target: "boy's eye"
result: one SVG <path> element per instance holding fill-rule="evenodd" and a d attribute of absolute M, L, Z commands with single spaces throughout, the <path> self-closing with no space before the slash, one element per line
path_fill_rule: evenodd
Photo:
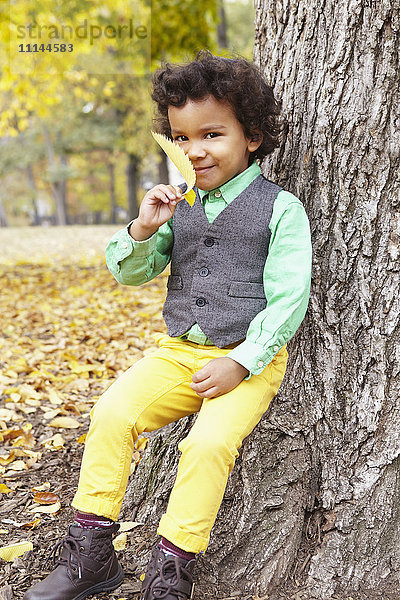
<path fill-rule="evenodd" d="M 216 132 L 209 132 L 206 137 L 209 136 L 213 137 L 211 138 L 219 136 L 220 134 Z"/>
<path fill-rule="evenodd" d="M 175 143 L 176 142 L 180 142 L 185 141 L 187 141 L 181 138 L 186 138 L 187 140 L 186 136 L 180 135 L 179 135 L 174 138 Z"/>

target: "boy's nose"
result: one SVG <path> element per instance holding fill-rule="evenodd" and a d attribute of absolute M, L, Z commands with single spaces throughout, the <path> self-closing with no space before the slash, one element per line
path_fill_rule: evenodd
<path fill-rule="evenodd" d="M 198 158 L 205 157 L 206 153 L 204 146 L 199 142 L 192 142 L 188 145 L 187 150 L 187 154 L 190 160 L 194 160 Z"/>

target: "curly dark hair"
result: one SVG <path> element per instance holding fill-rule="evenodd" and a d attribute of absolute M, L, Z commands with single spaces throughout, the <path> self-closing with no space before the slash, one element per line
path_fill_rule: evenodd
<path fill-rule="evenodd" d="M 179 107 L 183 105 L 189 100 L 201 100 L 210 95 L 218 100 L 229 101 L 237 119 L 242 125 L 245 136 L 249 138 L 254 137 L 258 131 L 262 133 L 264 139 L 258 149 L 250 154 L 249 165 L 256 159 L 261 160 L 280 145 L 282 132 L 284 128 L 284 120 L 281 115 L 282 102 L 275 100 L 272 88 L 266 82 L 261 72 L 254 64 L 243 58 L 227 58 L 215 56 L 209 50 L 200 50 L 193 61 L 183 65 L 167 63 L 156 71 L 152 76 L 153 90 L 151 96 L 157 106 L 157 113 L 154 119 L 154 126 L 157 131 L 172 139 L 167 107 L 171 105 Z"/>

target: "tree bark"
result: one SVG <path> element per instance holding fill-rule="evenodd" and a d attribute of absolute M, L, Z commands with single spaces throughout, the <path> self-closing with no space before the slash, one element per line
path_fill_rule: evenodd
<path fill-rule="evenodd" d="M 400 200 L 398 192 L 400 166 L 399 9 L 394 0 L 381 2 L 265 0 L 257 0 L 255 59 L 282 102 L 288 125 L 284 143 L 264 164 L 265 175 L 303 200 L 311 223 L 314 253 L 313 282 L 309 308 L 303 325 L 288 346 L 290 358 L 284 383 L 263 419 L 246 440 L 229 482 L 205 558 L 199 559 L 196 576 L 196 600 L 255 594 L 278 600 L 292 579 L 302 581 L 305 598 L 323 600 L 348 598 L 397 600 L 400 595 L 400 341 L 399 261 L 400 251 Z M 149 525 L 152 534 L 166 505 L 174 480 L 178 458 L 176 445 L 189 432 L 192 416 L 156 434 L 129 487 L 124 512 Z M 144 567 L 148 554 L 138 557 Z"/>

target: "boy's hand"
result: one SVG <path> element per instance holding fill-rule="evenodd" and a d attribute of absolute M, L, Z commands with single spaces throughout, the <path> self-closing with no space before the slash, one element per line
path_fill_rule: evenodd
<path fill-rule="evenodd" d="M 139 216 L 133 222 L 129 231 L 130 235 L 137 241 L 142 241 L 148 238 L 156 232 L 160 226 L 169 220 L 173 215 L 175 211 L 177 203 L 181 201 L 184 197 L 179 187 L 171 185 L 159 184 L 148 191 L 145 195 L 141 203 L 139 211 Z"/>
<path fill-rule="evenodd" d="M 246 377 L 249 372 L 246 368 L 234 360 L 228 357 L 215 358 L 209 362 L 201 369 L 194 374 L 190 386 L 201 398 L 210 398 L 217 397 L 232 390 Z"/>

